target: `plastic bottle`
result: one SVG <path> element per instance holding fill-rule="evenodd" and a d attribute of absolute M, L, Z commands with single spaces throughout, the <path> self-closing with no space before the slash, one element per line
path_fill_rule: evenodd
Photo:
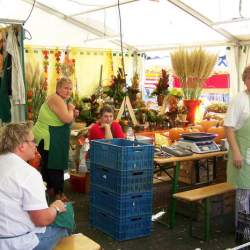
<path fill-rule="evenodd" d="M 85 142 L 82 147 L 80 151 L 80 160 L 79 169 L 79 173 L 83 173 L 88 172 L 88 168 L 86 162 L 86 156 L 89 149 L 89 142 L 87 138 L 85 141 Z"/>
<path fill-rule="evenodd" d="M 134 131 L 133 131 L 132 127 L 128 127 L 127 132 L 127 136 L 125 137 L 129 140 L 134 141 L 135 139 Z"/>

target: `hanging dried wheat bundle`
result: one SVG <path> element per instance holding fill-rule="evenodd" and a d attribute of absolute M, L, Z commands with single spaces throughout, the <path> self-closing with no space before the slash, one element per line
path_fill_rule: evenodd
<path fill-rule="evenodd" d="M 209 53 L 200 47 L 190 51 L 184 48 L 180 48 L 171 53 L 171 60 L 173 69 L 175 73 L 179 78 L 183 91 L 185 99 L 198 99 L 201 93 L 203 86 L 203 84 L 211 74 L 217 59 L 217 54 Z"/>

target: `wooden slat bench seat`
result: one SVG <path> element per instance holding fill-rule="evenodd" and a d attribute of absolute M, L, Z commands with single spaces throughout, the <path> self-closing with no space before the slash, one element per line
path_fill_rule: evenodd
<path fill-rule="evenodd" d="M 190 202 L 191 206 L 193 204 L 191 203 L 201 200 L 204 204 L 204 240 L 208 240 L 210 237 L 210 200 L 209 198 L 229 192 L 235 190 L 234 186 L 228 183 L 224 182 L 225 183 L 221 183 L 207 186 L 187 191 L 177 193 L 173 194 L 173 198 L 179 199 Z M 192 215 L 190 215 L 190 232 L 191 236 L 193 236 L 192 231 Z"/>
<path fill-rule="evenodd" d="M 101 246 L 91 239 L 87 237 L 82 234 L 75 234 L 61 239 L 58 243 L 54 249 L 55 250 L 101 250 Z"/>

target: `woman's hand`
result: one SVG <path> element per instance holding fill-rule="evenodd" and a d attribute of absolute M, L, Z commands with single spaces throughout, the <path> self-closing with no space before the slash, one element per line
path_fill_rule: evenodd
<path fill-rule="evenodd" d="M 75 110 L 75 106 L 71 103 L 68 103 L 67 106 L 69 111 L 74 111 Z"/>
<path fill-rule="evenodd" d="M 234 153 L 233 154 L 233 163 L 236 168 L 240 169 L 242 167 L 244 159 L 243 158 L 240 152 L 236 152 Z"/>
<path fill-rule="evenodd" d="M 53 202 L 53 204 L 52 202 L 50 206 L 53 207 L 57 208 L 60 210 L 60 214 L 61 213 L 66 211 L 66 207 L 65 202 L 64 204 L 61 200 L 57 200 Z"/>
<path fill-rule="evenodd" d="M 74 111 L 74 116 L 75 118 L 79 116 L 79 111 L 80 110 L 76 109 Z"/>
<path fill-rule="evenodd" d="M 109 129 L 110 129 L 111 125 L 107 123 L 102 123 L 100 127 L 102 128 Z"/>

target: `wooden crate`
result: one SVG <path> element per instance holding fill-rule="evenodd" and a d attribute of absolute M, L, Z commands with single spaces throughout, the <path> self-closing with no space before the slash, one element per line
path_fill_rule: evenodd
<path fill-rule="evenodd" d="M 181 162 L 180 164 L 180 168 L 179 181 L 188 184 L 192 184 L 196 183 L 196 175 L 194 163 L 193 161 L 187 161 L 185 162 Z M 201 160 L 202 161 L 199 161 L 200 166 L 199 167 L 199 181 L 201 182 L 205 182 L 208 180 L 207 177 L 207 167 L 206 162 Z M 211 164 L 208 165 L 209 171 L 209 180 L 212 181 L 213 179 L 213 168 Z"/>

